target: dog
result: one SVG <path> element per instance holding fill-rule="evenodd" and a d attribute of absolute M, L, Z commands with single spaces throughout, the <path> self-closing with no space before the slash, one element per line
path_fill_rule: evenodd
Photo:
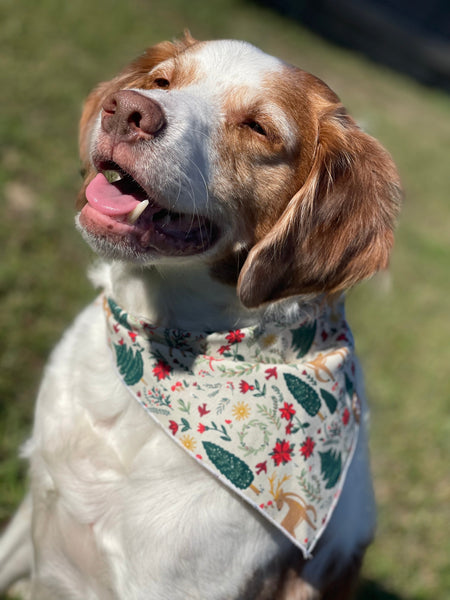
<path fill-rule="evenodd" d="M 76 227 L 102 260 L 90 274 L 103 293 L 76 320 L 52 354 L 39 393 L 32 436 L 22 451 L 30 463 L 30 491 L 0 542 L 2 590 L 20 578 L 29 578 L 29 597 L 38 600 L 150 600 L 294 600 L 343 599 L 351 596 L 363 555 L 374 534 L 375 513 L 365 431 L 366 408 L 349 330 L 342 312 L 343 292 L 387 265 L 402 191 L 394 162 L 378 142 L 360 130 L 331 89 L 319 79 L 244 42 L 228 40 L 198 42 L 187 33 L 181 40 L 154 45 L 112 80 L 100 84 L 87 99 L 80 123 L 80 150 L 85 172 Z M 237 450 L 229 450 L 233 435 Z"/>

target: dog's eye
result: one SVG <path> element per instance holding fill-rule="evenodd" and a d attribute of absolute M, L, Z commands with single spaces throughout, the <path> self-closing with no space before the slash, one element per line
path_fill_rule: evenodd
<path fill-rule="evenodd" d="M 155 83 L 156 87 L 163 89 L 166 89 L 170 87 L 170 83 L 168 79 L 160 77 L 159 77 L 154 80 L 154 85 Z"/>
<path fill-rule="evenodd" d="M 255 120 L 249 119 L 244 122 L 243 125 L 249 128 L 255 132 L 256 133 L 263 136 L 267 136 L 267 133 L 263 126 Z"/>

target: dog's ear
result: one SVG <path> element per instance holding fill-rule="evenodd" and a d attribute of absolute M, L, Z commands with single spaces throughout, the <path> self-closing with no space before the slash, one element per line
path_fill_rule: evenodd
<path fill-rule="evenodd" d="M 241 271 L 238 283 L 238 294 L 245 307 L 255 307 L 263 303 L 299 294 L 334 293 L 350 287 L 357 282 L 386 267 L 393 242 L 393 231 L 401 196 L 399 179 L 392 159 L 376 140 L 362 132 L 339 103 L 329 107 L 319 119 L 317 142 L 312 167 L 304 184 L 291 200 L 272 230 L 252 248 Z"/>
<path fill-rule="evenodd" d="M 95 175 L 91 168 L 89 158 L 90 136 L 91 129 L 99 114 L 104 101 L 110 94 L 125 88 L 140 87 L 145 88 L 145 80 L 148 73 L 156 66 L 164 61 L 177 55 L 197 42 L 186 29 L 183 37 L 179 40 L 163 42 L 149 48 L 139 57 L 131 63 L 116 77 L 112 80 L 100 83 L 89 95 L 84 105 L 79 128 L 79 144 L 82 167 L 85 173 L 85 183 L 79 195 L 79 203 L 84 204 L 84 191 L 89 182 Z"/>

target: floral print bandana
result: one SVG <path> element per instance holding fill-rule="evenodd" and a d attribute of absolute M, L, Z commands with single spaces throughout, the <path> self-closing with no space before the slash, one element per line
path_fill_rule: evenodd
<path fill-rule="evenodd" d="M 104 297 L 103 302 L 111 348 L 119 376 L 130 392 L 153 419 L 196 460 L 279 528 L 309 557 L 328 522 L 339 497 L 357 440 L 360 409 L 355 387 L 355 372 L 352 335 L 346 322 L 342 303 L 325 307 L 317 317 L 299 322 L 267 322 L 257 326 L 216 333 L 196 332 L 158 327 L 124 312 L 112 299 Z"/>

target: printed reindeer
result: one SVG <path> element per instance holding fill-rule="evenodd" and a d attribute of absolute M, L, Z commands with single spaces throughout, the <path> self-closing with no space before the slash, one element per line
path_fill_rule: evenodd
<path fill-rule="evenodd" d="M 314 506 L 306 503 L 305 500 L 295 493 L 285 493 L 281 485 L 291 477 L 285 475 L 276 485 L 276 490 L 274 493 L 274 483 L 276 478 L 275 473 L 269 478 L 270 486 L 270 493 L 274 499 L 277 508 L 280 512 L 285 504 L 288 506 L 288 511 L 281 524 L 282 527 L 285 528 L 295 539 L 295 530 L 301 521 L 306 521 L 315 531 L 316 527 L 311 520 L 308 511 L 313 515 L 314 520 L 318 519 Z"/>

